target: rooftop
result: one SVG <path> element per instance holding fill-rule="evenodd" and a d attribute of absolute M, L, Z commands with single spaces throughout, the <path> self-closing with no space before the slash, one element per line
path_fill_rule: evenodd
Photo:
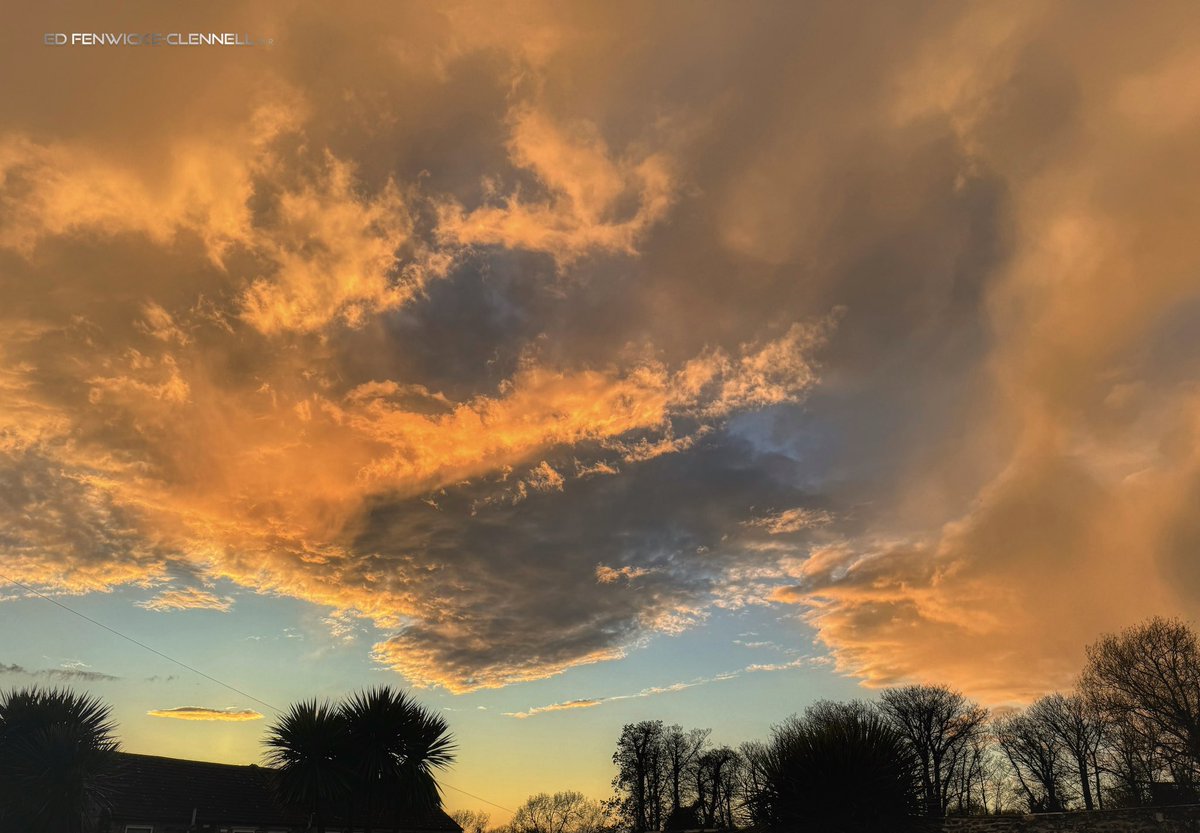
<path fill-rule="evenodd" d="M 113 819 L 123 821 L 141 821 L 190 825 L 195 811 L 195 825 L 229 824 L 264 826 L 306 827 L 309 820 L 308 809 L 285 806 L 276 799 L 271 782 L 273 770 L 262 767 L 213 763 L 120 752 L 118 767 L 113 776 L 111 803 Z M 443 831 L 458 833 L 459 826 L 441 810 L 421 817 L 382 810 L 375 814 L 374 823 L 383 828 L 410 831 Z M 341 808 L 331 807 L 325 811 L 326 824 L 335 826 L 343 822 Z M 355 823 L 362 824 L 362 802 L 357 803 Z"/>

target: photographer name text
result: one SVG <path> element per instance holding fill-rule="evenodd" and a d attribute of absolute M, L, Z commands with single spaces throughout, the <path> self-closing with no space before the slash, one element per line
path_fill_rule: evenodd
<path fill-rule="evenodd" d="M 275 39 L 264 37 L 253 37 L 245 33 L 221 33 L 205 32 L 183 33 L 102 33 L 85 32 L 81 33 L 45 33 L 43 39 L 45 46 L 114 46 L 118 47 L 133 46 L 210 46 L 233 47 L 272 46 Z"/>

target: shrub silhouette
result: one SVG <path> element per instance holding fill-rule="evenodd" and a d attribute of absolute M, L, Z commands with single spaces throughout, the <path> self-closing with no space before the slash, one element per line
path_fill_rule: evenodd
<path fill-rule="evenodd" d="M 789 830 L 810 830 L 825 833 L 891 833 L 908 829 L 920 808 L 915 780 L 914 761 L 900 734 L 881 717 L 871 712 L 842 709 L 790 720 L 777 727 L 763 757 L 764 794 L 758 797 L 762 814 L 774 827 Z"/>
<path fill-rule="evenodd" d="M 293 704 L 269 729 L 263 744 L 267 747 L 267 763 L 276 770 L 276 787 L 282 800 L 311 809 L 318 833 L 325 833 L 325 814 L 335 801 L 347 792 L 349 784 L 349 769 L 346 761 L 347 745 L 347 723 L 342 710 L 331 704 L 309 700 Z"/>
<path fill-rule="evenodd" d="M 453 762 L 455 744 L 444 718 L 420 705 L 406 693 L 385 685 L 355 693 L 339 705 L 306 701 L 295 704 L 270 727 L 263 744 L 267 747 L 266 760 L 278 770 L 277 785 L 281 799 L 313 810 L 315 824 L 322 830 L 328 812 L 338 810 L 349 827 L 358 812 L 368 833 L 380 811 L 398 811 L 420 815 L 441 808 L 441 795 L 434 773 Z"/>
<path fill-rule="evenodd" d="M 106 802 L 108 775 L 114 765 L 117 747 L 110 707 L 94 696 L 76 694 L 69 690 L 32 687 L 0 694 L 0 831 L 7 833 L 79 833 L 91 826 Z"/>

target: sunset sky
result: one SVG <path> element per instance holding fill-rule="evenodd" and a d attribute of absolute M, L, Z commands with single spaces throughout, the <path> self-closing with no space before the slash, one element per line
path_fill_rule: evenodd
<path fill-rule="evenodd" d="M 509 809 L 543 789 L 608 796 L 612 750 L 623 723 L 650 718 L 713 728 L 716 742 L 740 743 L 820 697 L 852 698 L 901 681 L 947 682 L 992 707 L 1071 686 L 1090 640 L 1153 614 L 1195 616 L 1200 608 L 1200 23 L 1194 2 L 1067 2 L 103 3 L 77 1 L 7 8 L 0 39 L 0 573 L 244 692 L 242 697 L 0 579 L 0 687 L 67 683 L 111 702 L 126 750 L 243 763 L 258 761 L 271 707 L 392 682 L 446 715 L 461 745 L 447 783 Z M 254 46 L 48 46 L 47 32 L 240 32 L 265 42 Z M 451 789 L 447 805 L 505 813 Z"/>

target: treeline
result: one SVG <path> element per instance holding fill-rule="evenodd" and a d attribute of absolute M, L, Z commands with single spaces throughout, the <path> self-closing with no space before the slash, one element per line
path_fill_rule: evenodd
<path fill-rule="evenodd" d="M 576 794 L 534 797 L 540 808 L 587 805 L 577 813 L 530 813 L 526 806 L 506 829 L 512 833 L 599 833 L 608 829 L 644 833 L 663 830 L 758 828 L 792 830 L 901 830 L 916 817 L 1017 812 L 1041 812 L 1195 802 L 1200 784 L 1200 649 L 1195 632 L 1181 621 L 1155 618 L 1116 634 L 1106 636 L 1087 648 L 1087 662 L 1073 691 L 1047 695 L 1020 709 L 988 710 L 946 685 L 912 685 L 885 689 L 876 701 L 819 702 L 773 728 L 770 738 L 733 746 L 713 744 L 708 729 L 689 729 L 654 719 L 624 726 L 614 753 L 614 796 L 603 807 Z"/>

